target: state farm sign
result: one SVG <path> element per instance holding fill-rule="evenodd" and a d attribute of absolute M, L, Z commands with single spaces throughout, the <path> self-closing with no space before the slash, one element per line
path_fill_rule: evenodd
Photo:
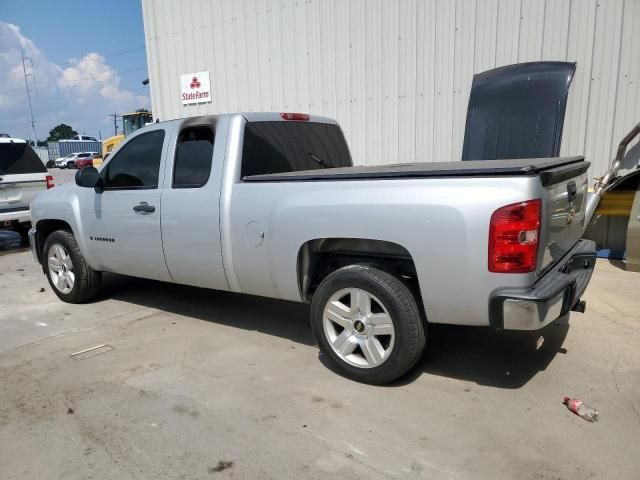
<path fill-rule="evenodd" d="M 211 102 L 212 100 L 211 96 L 209 71 L 202 71 L 200 72 L 191 73 L 181 75 L 181 96 L 183 105 Z"/>

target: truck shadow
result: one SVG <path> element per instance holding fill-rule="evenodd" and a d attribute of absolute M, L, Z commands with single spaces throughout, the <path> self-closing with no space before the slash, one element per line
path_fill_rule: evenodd
<path fill-rule="evenodd" d="M 9 230 L 0 230 L 0 252 L 18 249 L 22 246 L 23 247 L 21 238 L 19 234 L 13 231 Z"/>
<path fill-rule="evenodd" d="M 568 316 L 566 316 L 538 331 L 497 331 L 481 327 L 469 327 L 445 325 L 432 325 L 429 330 L 428 347 L 420 362 L 405 376 L 395 384 L 402 385 L 411 382 L 424 373 L 475 382 L 476 384 L 506 389 L 517 389 L 522 387 L 538 373 L 544 371 L 558 353 L 566 354 L 567 350 L 562 346 L 569 330 Z"/>
<path fill-rule="evenodd" d="M 412 383 L 425 373 L 468 381 L 483 385 L 507 389 L 516 389 L 522 387 L 538 373 L 545 370 L 557 353 L 567 353 L 562 346 L 568 331 L 568 322 L 566 317 L 536 332 L 498 332 L 487 328 L 440 325 L 430 325 L 426 352 L 413 369 L 388 387 L 398 387 Z M 216 291 L 110 274 L 104 274 L 103 298 L 111 298 L 161 310 L 170 313 L 284 338 L 310 346 L 316 345 L 308 322 L 309 305 L 246 295 Z M 336 371 L 324 355 L 319 355 L 320 361 L 329 369 Z"/>
<path fill-rule="evenodd" d="M 101 297 L 105 299 L 115 299 L 147 307 L 155 308 L 166 312 L 211 322 L 289 339 L 295 342 L 311 346 L 315 345 L 308 321 L 309 305 L 272 299 L 161 282 L 105 273 L 103 277 L 103 285 Z"/>

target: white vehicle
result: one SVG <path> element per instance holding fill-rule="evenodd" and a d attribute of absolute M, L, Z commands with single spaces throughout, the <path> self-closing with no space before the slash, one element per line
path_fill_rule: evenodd
<path fill-rule="evenodd" d="M 53 177 L 47 174 L 47 169 L 35 152 L 25 140 L 13 138 L 0 137 L 0 228 L 13 228 L 26 239 L 31 220 L 30 203 L 40 191 L 45 190 L 54 186 Z"/>
<path fill-rule="evenodd" d="M 60 157 L 55 159 L 55 166 L 59 168 L 66 168 L 69 163 L 72 164 L 75 162 L 76 157 L 77 153 L 72 153 L 66 156 L 62 157 Z"/>
<path fill-rule="evenodd" d="M 100 141 L 95 138 L 95 137 L 84 135 L 76 135 L 71 138 L 73 139 L 66 139 L 60 140 L 61 142 L 80 141 L 84 141 L 97 142 Z"/>

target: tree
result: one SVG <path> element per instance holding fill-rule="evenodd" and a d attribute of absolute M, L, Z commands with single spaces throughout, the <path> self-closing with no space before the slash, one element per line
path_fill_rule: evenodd
<path fill-rule="evenodd" d="M 65 139 L 70 139 L 78 133 L 74 130 L 73 130 L 71 126 L 64 124 L 59 124 L 52 129 L 49 133 L 49 138 L 48 136 L 47 141 L 57 141 Z"/>

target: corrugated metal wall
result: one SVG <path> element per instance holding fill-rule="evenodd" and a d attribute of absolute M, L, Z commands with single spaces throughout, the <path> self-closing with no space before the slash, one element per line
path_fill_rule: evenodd
<path fill-rule="evenodd" d="M 346 132 L 355 163 L 378 164 L 396 162 L 458 160 L 461 154 L 468 97 L 473 74 L 506 64 L 539 60 L 578 61 L 577 73 L 571 88 L 562 146 L 562 154 L 585 154 L 594 164 L 593 175 L 604 173 L 619 140 L 640 118 L 640 47 L 640 0 L 194 0 L 179 3 L 172 0 L 142 0 L 153 111 L 160 120 L 209 113 L 244 111 L 301 111 L 337 117 Z M 210 70 L 214 102 L 200 105 L 181 106 L 179 74 Z"/>

